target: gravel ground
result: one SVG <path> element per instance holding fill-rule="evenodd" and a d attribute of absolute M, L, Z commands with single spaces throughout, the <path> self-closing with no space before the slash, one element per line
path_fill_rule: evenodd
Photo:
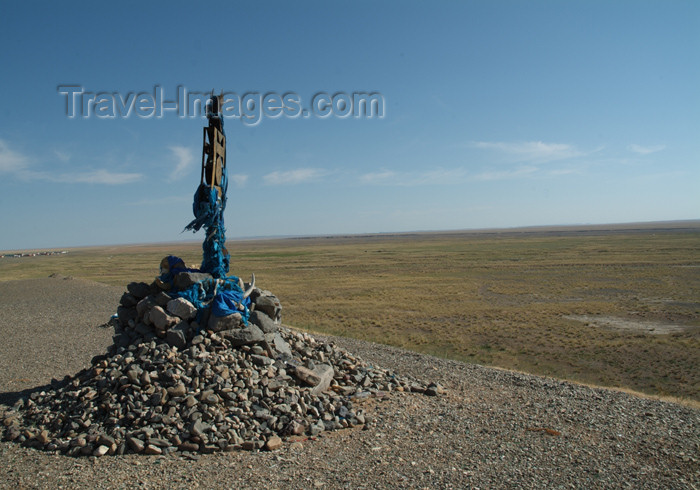
<path fill-rule="evenodd" d="M 364 427 L 324 434 L 316 439 L 289 440 L 276 452 L 238 452 L 186 457 L 180 455 L 71 458 L 28 449 L 6 442 L 0 443 L 1 488 L 182 488 L 186 487 L 343 488 L 412 487 L 436 488 L 700 488 L 700 410 L 612 391 L 591 388 L 544 378 L 450 361 L 350 339 L 333 338 L 336 343 L 372 363 L 446 386 L 448 394 L 436 397 L 394 392 L 383 398 L 370 398 L 363 404 L 373 421 Z M 87 366 L 92 356 L 103 353 L 110 342 L 111 331 L 102 327 L 117 305 L 122 289 L 79 280 L 48 279 L 0 282 L 0 402 L 14 402 L 19 391 L 37 387 Z"/>
<path fill-rule="evenodd" d="M 84 280 L 59 277 L 0 282 L 0 387 L 0 403 L 14 402 L 18 391 L 37 387 L 49 383 L 52 377 L 60 379 L 90 365 L 90 361 L 93 356 L 104 352 L 111 343 L 112 328 L 98 328 L 105 324 L 115 312 L 124 289 Z"/>

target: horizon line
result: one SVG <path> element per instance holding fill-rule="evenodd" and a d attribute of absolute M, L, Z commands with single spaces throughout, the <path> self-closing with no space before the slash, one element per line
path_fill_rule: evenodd
<path fill-rule="evenodd" d="M 372 232 L 284 235 L 262 235 L 227 238 L 226 242 L 233 242 L 299 239 L 338 238 L 353 238 L 387 236 L 416 235 L 420 234 L 425 235 L 442 233 L 447 234 L 470 233 L 515 233 L 519 232 L 556 230 L 567 231 L 580 230 L 603 231 L 607 227 L 614 227 L 629 231 L 641 228 L 647 229 L 657 227 L 664 229 L 681 229 L 686 227 L 678 225 L 691 225 L 688 227 L 700 229 L 700 218 L 692 219 L 624 222 L 555 224 L 543 225 L 524 225 L 508 227 L 496 227 L 472 228 L 420 230 Z M 81 245 L 54 246 L 19 249 L 0 249 L 0 255 L 22 252 L 34 253 L 44 251 L 113 247 L 146 246 L 192 243 L 201 243 L 201 240 L 193 239 L 185 240 L 145 242 L 130 242 Z"/>

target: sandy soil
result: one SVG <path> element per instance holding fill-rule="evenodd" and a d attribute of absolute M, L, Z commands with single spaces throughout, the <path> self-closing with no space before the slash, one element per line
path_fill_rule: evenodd
<path fill-rule="evenodd" d="M 658 335 L 682 332 L 691 328 L 687 326 L 678 324 L 659 322 L 640 320 L 633 320 L 609 316 L 591 315 L 567 315 L 565 318 L 581 322 L 590 326 L 598 328 L 606 328 L 616 330 L 638 332 L 653 335 Z"/>

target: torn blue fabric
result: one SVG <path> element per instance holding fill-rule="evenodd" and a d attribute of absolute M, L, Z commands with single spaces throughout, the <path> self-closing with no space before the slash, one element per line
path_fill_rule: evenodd
<path fill-rule="evenodd" d="M 225 168 L 222 177 L 222 194 L 220 199 L 216 190 L 201 183 L 194 195 L 193 210 L 195 217 L 184 229 L 195 232 L 203 227 L 206 234 L 203 244 L 203 258 L 201 266 L 201 271 L 209 273 L 216 278 L 225 278 L 229 270 L 230 256 L 226 250 L 225 243 L 224 211 L 226 206 L 226 194 L 228 183 Z"/>
<path fill-rule="evenodd" d="M 164 273 L 159 276 L 160 281 L 171 286 L 173 285 L 173 282 L 176 275 L 182 272 L 200 272 L 200 270 L 198 269 L 189 268 L 185 267 L 184 261 L 176 256 L 170 255 L 165 258 L 168 264 L 168 272 Z"/>
<path fill-rule="evenodd" d="M 197 231 L 203 227 L 208 228 L 216 224 L 219 217 L 218 195 L 216 190 L 207 186 L 206 184 L 200 184 L 194 195 L 193 204 L 193 213 L 195 217 L 185 228 L 185 230 Z"/>
<path fill-rule="evenodd" d="M 218 281 L 218 287 L 216 280 L 207 279 L 195 284 L 184 290 L 180 291 L 171 291 L 167 294 L 173 298 L 183 298 L 188 300 L 197 308 L 200 313 L 207 308 L 211 308 L 211 312 L 214 316 L 219 317 L 226 316 L 236 312 L 240 313 L 242 317 L 243 323 L 247 325 L 250 314 L 250 307 L 251 303 L 250 298 L 243 299 L 244 292 L 240 289 L 238 276 L 231 276 Z M 237 304 L 243 305 L 243 310 L 238 309 Z"/>
<path fill-rule="evenodd" d="M 203 168 L 202 179 L 194 195 L 193 202 L 193 209 L 194 219 L 184 229 L 196 232 L 203 227 L 205 231 L 205 238 L 203 242 L 203 257 L 200 271 L 211 274 L 215 279 L 225 279 L 228 273 L 230 257 L 225 247 L 225 235 L 224 216 L 227 200 L 228 180 L 225 161 L 225 136 L 223 132 L 223 120 L 218 112 L 219 98 L 213 97 L 207 101 L 209 126 L 206 133 L 209 137 L 209 145 L 207 145 L 205 136 L 204 154 L 203 158 L 207 158 L 205 168 Z M 220 133 L 223 137 L 223 152 L 217 157 L 212 148 L 214 135 Z M 213 175 L 214 171 L 220 169 L 220 180 Z M 218 181 L 218 187 L 213 183 Z"/>
<path fill-rule="evenodd" d="M 228 290 L 230 291 L 222 291 L 217 293 L 212 302 L 212 314 L 217 317 L 221 317 L 229 315 L 233 313 L 240 312 L 238 305 L 242 300 L 243 293 L 238 291 Z"/>

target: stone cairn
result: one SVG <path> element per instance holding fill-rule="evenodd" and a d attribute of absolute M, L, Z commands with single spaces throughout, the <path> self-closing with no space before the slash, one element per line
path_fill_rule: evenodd
<path fill-rule="evenodd" d="M 166 292 L 158 284 L 130 283 L 119 304 L 117 317 L 110 322 L 115 328 L 114 343 L 105 354 L 92 358 L 91 367 L 61 381 L 52 380 L 50 390 L 33 392 L 0 414 L 5 439 L 31 447 L 73 456 L 98 456 L 131 453 L 154 455 L 181 452 L 184 456 L 219 451 L 277 449 L 289 438 L 315 437 L 325 431 L 361 426 L 371 422 L 359 405 L 362 399 L 392 391 L 407 391 L 436 395 L 442 393 L 440 385 L 422 383 L 371 365 L 332 343 L 281 325 L 281 302 L 270 292 L 253 287 L 248 322 L 238 313 L 217 319 L 202 305 L 199 311 L 189 300 L 169 294 L 212 278 L 207 273 L 183 272 L 174 277 L 173 290 Z"/>

